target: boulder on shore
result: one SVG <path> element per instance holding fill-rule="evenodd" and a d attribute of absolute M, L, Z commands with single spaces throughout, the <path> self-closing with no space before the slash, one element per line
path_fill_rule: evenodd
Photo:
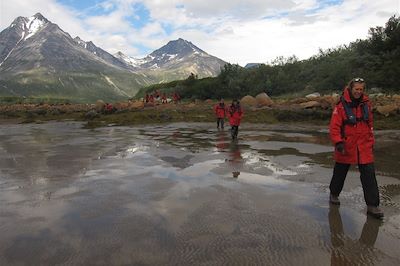
<path fill-rule="evenodd" d="M 129 109 L 143 109 L 145 105 L 143 101 L 134 101 L 135 102 L 131 102 L 129 105 Z"/>
<path fill-rule="evenodd" d="M 396 95 L 392 95 L 392 101 L 393 99 L 395 103 L 396 101 L 396 104 L 400 106 L 400 95 L 394 94 Z"/>
<path fill-rule="evenodd" d="M 317 98 L 321 96 L 320 93 L 316 92 L 309 94 L 304 97 L 308 99 L 313 99 Z"/>
<path fill-rule="evenodd" d="M 114 102 L 114 107 L 118 110 L 127 110 L 129 106 L 129 103 L 127 102 L 116 102 L 115 104 Z"/>
<path fill-rule="evenodd" d="M 95 108 L 97 112 L 100 112 L 104 109 L 105 105 L 104 101 L 102 100 L 97 100 L 95 104 Z"/>
<path fill-rule="evenodd" d="M 257 101 L 253 96 L 247 95 L 243 97 L 240 101 L 241 105 L 245 106 L 249 106 L 253 107 L 257 106 Z"/>
<path fill-rule="evenodd" d="M 387 117 L 388 116 L 392 114 L 395 114 L 399 108 L 394 104 L 390 104 L 392 105 L 388 105 L 380 106 L 376 107 L 376 111 L 380 114 L 381 114 Z"/>
<path fill-rule="evenodd" d="M 264 92 L 259 94 L 255 97 L 257 104 L 258 107 L 270 106 L 274 103 L 273 102 L 269 96 Z"/>
<path fill-rule="evenodd" d="M 317 101 L 309 101 L 307 102 L 301 103 L 300 106 L 306 109 L 310 108 L 319 107 L 321 106 L 321 103 Z"/>

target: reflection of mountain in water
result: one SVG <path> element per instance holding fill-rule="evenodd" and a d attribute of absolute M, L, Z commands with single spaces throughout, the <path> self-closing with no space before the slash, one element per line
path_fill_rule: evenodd
<path fill-rule="evenodd" d="M 190 164 L 190 159 L 194 157 L 195 156 L 190 155 L 186 155 L 185 157 L 179 158 L 171 156 L 164 156 L 160 157 L 160 159 L 171 164 L 174 167 L 184 169 L 191 166 L 192 164 L 191 162 Z"/>
<path fill-rule="evenodd" d="M 17 126 L 12 137 L 8 136 L 4 137 L 0 144 L 1 148 L 5 152 L 0 160 L 1 172 L 7 175 L 13 176 L 17 176 L 31 179 L 33 183 L 38 182 L 43 182 L 49 178 L 69 178 L 78 176 L 84 173 L 91 163 L 102 150 L 102 146 L 97 144 L 95 138 L 90 141 L 86 138 L 81 136 L 78 128 L 58 128 L 57 124 L 51 124 L 26 126 L 23 130 Z M 8 129 L 13 131 L 12 127 Z"/>
<path fill-rule="evenodd" d="M 388 185 L 381 186 L 386 217 L 382 229 L 369 217 L 360 231 L 358 220 L 362 216 L 360 205 L 349 199 L 353 195 L 362 198 L 362 191 L 359 181 L 346 183 L 349 189 L 343 193 L 343 210 L 347 212 L 343 222 L 338 209 L 332 209 L 328 215 L 327 189 L 332 172 L 313 159 L 314 153 L 331 147 L 318 144 L 303 145 L 282 141 L 248 140 L 248 136 L 267 135 L 262 129 L 250 130 L 242 129 L 239 142 L 233 143 L 215 130 L 209 130 L 211 124 L 200 124 L 127 127 L 105 127 L 92 130 L 82 129 L 82 123 L 64 123 L 7 125 L 6 130 L 0 130 L 0 255 L 0 265 L 80 264 L 135 265 L 309 265 L 326 265 L 330 262 L 357 265 L 399 265 L 400 257 L 398 250 L 399 237 L 398 228 L 399 209 L 394 205 L 387 206 L 398 199 L 397 179 L 385 178 Z M 232 172 L 240 174 L 238 179 L 232 179 Z M 29 178 L 30 172 L 42 179 Z M 346 234 L 349 223 L 352 231 Z"/>

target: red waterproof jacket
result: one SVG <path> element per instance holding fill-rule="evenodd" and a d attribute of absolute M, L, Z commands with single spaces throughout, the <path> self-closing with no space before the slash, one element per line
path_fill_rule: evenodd
<path fill-rule="evenodd" d="M 345 123 L 348 119 L 344 105 L 341 101 L 337 104 L 333 111 L 330 123 L 330 138 L 334 145 L 340 142 L 344 142 L 344 155 L 338 151 L 336 149 L 334 155 L 335 162 L 350 164 L 366 164 L 374 162 L 373 151 L 374 140 L 373 129 L 373 118 L 371 105 L 367 96 L 362 94 L 360 104 L 351 107 L 350 91 L 346 88 L 342 96 L 344 100 L 348 105 L 357 119 L 356 124 Z M 363 121 L 363 105 L 368 105 L 368 121 Z"/>
<path fill-rule="evenodd" d="M 231 126 L 239 126 L 242 118 L 243 116 L 243 109 L 240 107 L 233 106 L 231 105 L 228 110 L 228 114 L 229 120 Z"/>
<path fill-rule="evenodd" d="M 218 118 L 225 118 L 226 114 L 226 109 L 225 105 L 221 105 L 219 102 L 218 104 L 214 106 L 214 110 L 215 114 L 217 117 Z"/>

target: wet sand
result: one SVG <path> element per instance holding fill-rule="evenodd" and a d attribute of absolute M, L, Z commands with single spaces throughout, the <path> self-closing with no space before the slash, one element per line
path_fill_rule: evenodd
<path fill-rule="evenodd" d="M 376 164 L 382 207 L 385 212 L 385 219 L 380 221 L 367 216 L 358 171 L 352 166 L 340 198 L 342 203 L 340 207 L 333 207 L 328 204 L 329 183 L 332 172 L 332 148 L 325 128 L 311 126 L 265 125 L 244 124 L 240 129 L 238 142 L 232 142 L 227 129 L 219 131 L 210 123 L 183 123 L 138 127 L 109 127 L 83 130 L 81 122 L 52 122 L 43 124 L 2 124 L 0 132 L 0 265 L 94 265 L 341 265 L 345 264 L 400 265 L 400 170 L 397 165 L 400 154 L 400 131 L 376 131 Z"/>

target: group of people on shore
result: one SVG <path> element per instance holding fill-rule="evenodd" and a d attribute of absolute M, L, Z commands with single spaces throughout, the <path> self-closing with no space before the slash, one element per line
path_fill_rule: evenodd
<path fill-rule="evenodd" d="M 366 84 L 365 80 L 361 78 L 353 78 L 345 87 L 342 95 L 333 110 L 329 128 L 330 138 L 335 148 L 334 155 L 334 159 L 335 163 L 333 171 L 333 175 L 329 187 L 330 191 L 329 202 L 333 205 L 340 205 L 339 196 L 343 188 L 348 171 L 351 165 L 357 165 L 360 173 L 360 177 L 367 209 L 367 214 L 379 219 L 383 218 L 384 214 L 379 207 L 380 202 L 379 193 L 375 172 L 373 151 L 375 142 L 373 130 L 373 117 L 371 104 L 368 97 L 365 92 Z M 220 102 L 214 106 L 214 110 L 217 121 L 217 129 L 224 129 L 224 121 L 226 117 L 229 119 L 232 140 L 237 140 L 239 128 L 244 113 L 238 100 L 233 100 L 230 106 L 225 106 L 224 100 L 220 98 Z"/>
<path fill-rule="evenodd" d="M 149 94 L 150 93 L 146 93 L 145 97 L 143 99 L 144 103 L 148 105 L 155 105 L 155 103 L 157 103 L 166 104 L 172 100 L 175 104 L 179 103 L 181 99 L 181 98 L 178 92 L 174 92 L 170 95 L 167 95 L 165 92 L 161 93 L 160 90 L 157 90 L 153 92 Z"/>

